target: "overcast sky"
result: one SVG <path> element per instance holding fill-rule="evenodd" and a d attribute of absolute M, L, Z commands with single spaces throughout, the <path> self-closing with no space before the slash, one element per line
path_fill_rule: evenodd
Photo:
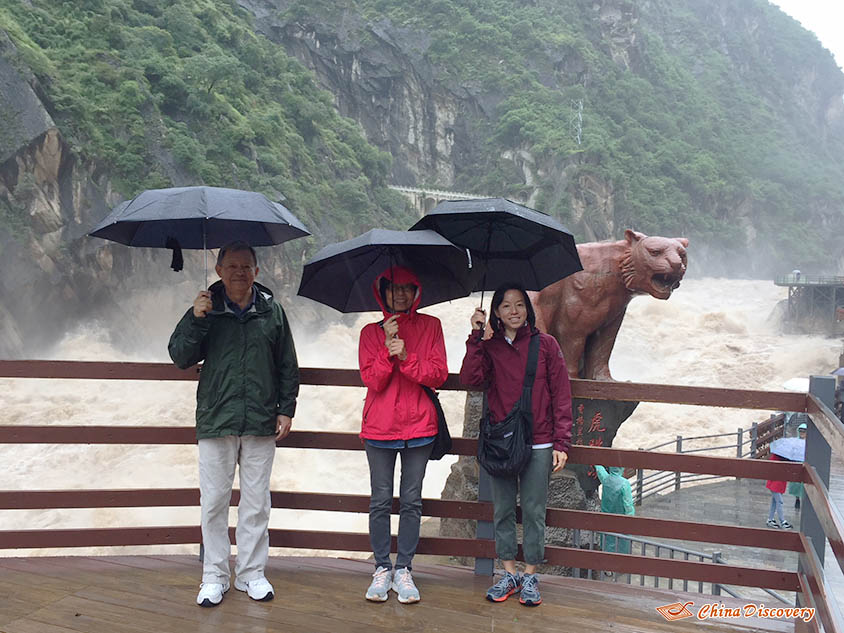
<path fill-rule="evenodd" d="M 844 0 L 770 0 L 772 4 L 779 6 L 781 10 L 797 20 L 807 29 L 813 32 L 824 46 L 833 54 L 839 67 L 844 67 Z"/>

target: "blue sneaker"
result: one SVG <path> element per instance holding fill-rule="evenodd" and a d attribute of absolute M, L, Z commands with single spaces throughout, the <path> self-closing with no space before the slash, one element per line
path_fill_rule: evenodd
<path fill-rule="evenodd" d="M 420 601 L 420 594 L 413 580 L 410 569 L 405 568 L 401 568 L 394 571 L 391 589 L 397 593 L 397 598 L 400 603 L 405 604 L 415 603 Z"/>
<path fill-rule="evenodd" d="M 542 601 L 539 589 L 539 582 L 536 574 L 525 574 L 522 579 L 522 584 L 520 598 L 520 603 L 526 606 L 538 606 Z"/>
<path fill-rule="evenodd" d="M 493 602 L 502 602 L 515 593 L 519 592 L 522 585 L 522 581 L 521 577 L 518 573 L 514 575 L 506 571 L 500 580 L 487 590 L 486 595 L 486 599 Z"/>
<path fill-rule="evenodd" d="M 377 602 L 382 602 L 388 600 L 388 594 L 393 578 L 393 571 L 383 567 L 379 566 L 373 574 L 373 579 L 365 595 L 367 600 Z"/>

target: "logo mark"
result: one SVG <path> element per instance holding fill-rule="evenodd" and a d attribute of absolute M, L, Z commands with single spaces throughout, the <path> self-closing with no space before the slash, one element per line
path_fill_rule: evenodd
<path fill-rule="evenodd" d="M 695 604 L 691 601 L 684 603 L 678 602 L 658 607 L 655 609 L 668 621 L 674 621 L 684 619 L 690 617 L 694 617 L 694 614 L 687 608 Z"/>

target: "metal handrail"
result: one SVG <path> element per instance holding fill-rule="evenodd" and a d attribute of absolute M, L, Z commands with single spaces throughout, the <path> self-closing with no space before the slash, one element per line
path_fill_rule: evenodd
<path fill-rule="evenodd" d="M 684 442 L 686 441 L 702 439 L 708 439 L 717 437 L 734 436 L 736 435 L 736 432 L 729 432 L 723 433 L 688 437 L 684 436 L 682 438 Z M 675 443 L 673 441 L 669 443 Z M 749 433 L 750 429 L 747 430 Z"/>
<path fill-rule="evenodd" d="M 763 456 L 767 454 L 770 442 L 781 433 L 785 423 L 785 414 L 779 413 L 759 423 L 755 423 L 748 429 L 738 428 L 736 432 L 730 432 L 686 437 L 678 436 L 672 440 L 639 450 L 653 451 L 671 445 L 675 446 L 674 453 L 681 454 L 704 453 L 735 448 L 737 457 L 742 458 Z M 683 482 L 701 481 L 701 478 L 689 478 L 676 471 L 657 471 L 646 475 L 640 468 L 636 473 L 634 503 L 640 506 L 645 498 L 669 488 L 663 484 L 669 479 L 673 480 L 675 490 L 679 490 Z M 683 449 L 684 442 L 716 438 L 719 437 L 733 437 L 737 440 L 732 444 Z M 747 451 L 743 450 L 749 443 L 751 449 Z M 708 477 L 713 479 L 718 477 Z"/>
<path fill-rule="evenodd" d="M 674 553 L 682 553 L 684 557 L 695 556 L 701 560 L 709 560 L 717 564 L 728 564 L 719 551 L 710 554 L 681 547 L 619 533 L 598 531 L 597 534 L 602 535 L 613 536 L 619 539 L 625 539 L 633 543 L 654 547 L 657 552 L 661 549 L 668 550 L 670 558 L 674 559 Z M 745 598 L 722 583 L 710 583 L 712 590 L 712 595 L 719 595 L 722 590 L 734 598 L 744 600 Z M 760 589 L 784 604 L 791 604 L 790 600 L 772 590 L 760 587 Z M 630 574 L 627 574 L 628 578 L 627 582 L 630 584 Z M 661 577 L 654 576 L 655 582 Z M 595 540 L 593 538 L 590 547 Z M 574 531 L 579 533 L 579 529 Z M 643 547 L 643 556 L 645 551 Z"/>
<path fill-rule="evenodd" d="M 678 452 L 685 454 L 718 450 L 729 448 L 736 448 L 738 444 L 732 444 L 728 445 L 723 445 L 711 447 L 706 447 L 695 449 L 683 450 Z"/>

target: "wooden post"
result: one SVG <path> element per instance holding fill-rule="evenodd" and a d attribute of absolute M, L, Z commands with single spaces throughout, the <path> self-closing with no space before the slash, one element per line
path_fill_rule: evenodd
<path fill-rule="evenodd" d="M 484 468 L 479 467 L 478 495 L 478 501 L 492 501 L 491 486 L 491 478 Z M 475 575 L 479 575 L 492 576 L 494 568 L 494 559 L 484 558 L 475 558 Z M 494 524 L 489 521 L 479 521 L 477 523 L 477 538 L 481 539 L 490 539 L 494 538 Z"/>
<path fill-rule="evenodd" d="M 491 484 L 491 477 L 479 464 L 478 469 L 478 501 L 492 501 Z M 475 575 L 479 575 L 492 576 L 494 569 L 494 559 L 482 558 L 475 558 Z M 477 523 L 476 534 L 477 538 L 490 539 L 494 539 L 494 522 L 478 520 Z M 487 414 L 487 401 L 486 392 L 484 392 L 482 410 L 482 418 Z M 479 423 L 479 433 L 480 431 L 480 421 Z"/>

